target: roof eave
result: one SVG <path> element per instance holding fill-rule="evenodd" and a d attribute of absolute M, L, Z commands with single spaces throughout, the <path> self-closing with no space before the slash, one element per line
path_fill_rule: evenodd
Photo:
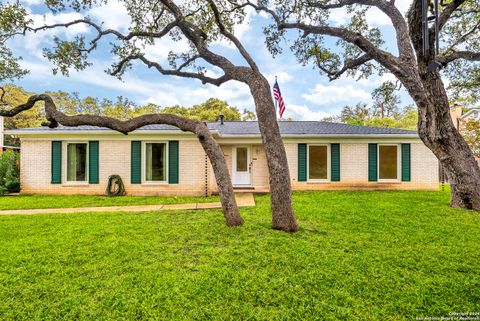
<path fill-rule="evenodd" d="M 21 130 L 5 130 L 3 134 L 20 136 L 39 135 L 76 135 L 110 135 L 114 134 L 123 135 L 122 133 L 116 131 L 110 130 L 54 130 L 50 131 L 42 130 L 31 130 L 27 131 Z M 131 135 L 139 135 L 137 134 L 145 135 L 158 134 L 175 135 L 179 135 L 192 134 L 192 133 L 179 130 L 139 130 L 128 133 Z M 212 134 L 217 133 L 217 131 L 212 131 L 211 130 Z"/>
<path fill-rule="evenodd" d="M 52 135 L 111 135 L 113 134 L 124 135 L 120 133 L 112 130 L 83 130 L 79 131 L 69 130 L 56 130 L 52 131 L 38 130 L 25 131 L 19 130 L 7 130 L 3 132 L 8 135 L 25 136 Z M 286 134 L 282 135 L 282 138 L 348 138 L 381 138 L 379 137 L 388 138 L 419 138 L 418 134 L 414 133 L 410 134 L 388 134 L 383 134 Z M 192 133 L 175 130 L 141 130 L 137 131 L 130 132 L 131 135 L 179 135 L 191 135 Z M 222 138 L 260 138 L 261 134 L 222 134 L 216 130 L 211 130 L 212 135 Z"/>
<path fill-rule="evenodd" d="M 287 134 L 282 136 L 282 138 L 319 138 L 323 137 L 330 138 L 367 138 L 371 137 L 376 138 L 419 138 L 418 134 Z M 249 135 L 238 134 L 240 135 L 232 134 L 226 135 L 220 135 L 221 138 L 259 138 L 262 136 L 253 134 Z"/>

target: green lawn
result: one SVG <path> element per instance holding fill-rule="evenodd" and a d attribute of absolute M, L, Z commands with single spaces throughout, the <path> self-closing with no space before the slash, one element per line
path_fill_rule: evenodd
<path fill-rule="evenodd" d="M 291 234 L 270 230 L 269 196 L 256 197 L 258 206 L 240 210 L 247 224 L 239 228 L 225 228 L 221 212 L 216 210 L 201 211 L 133 213 L 110 213 L 22 216 L 0 216 L 0 320 L 140 320 L 144 319 L 201 320 L 412 320 L 422 317 L 445 317 L 454 312 L 480 312 L 480 213 L 448 208 L 448 192 L 378 192 L 300 192 L 294 194 L 295 207 L 302 229 L 297 233 Z"/>
<path fill-rule="evenodd" d="M 113 197 L 89 195 L 21 195 L 17 196 L 0 196 L 0 210 L 29 209 L 54 208 L 71 208 L 101 206 L 116 206 L 166 204 L 196 203 L 215 202 L 220 200 L 217 196 L 205 197 L 143 197 L 133 196 Z"/>

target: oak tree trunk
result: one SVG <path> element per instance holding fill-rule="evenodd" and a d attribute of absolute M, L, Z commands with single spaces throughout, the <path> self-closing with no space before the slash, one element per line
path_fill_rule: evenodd
<path fill-rule="evenodd" d="M 268 82 L 263 75 L 259 73 L 255 73 L 249 79 L 248 84 L 255 103 L 259 127 L 261 134 L 266 156 L 269 172 L 270 200 L 272 215 L 272 228 L 289 232 L 294 232 L 298 230 L 298 223 L 295 216 L 293 208 L 291 183 L 286 153 L 276 116 L 276 112 L 270 91 L 270 87 Z"/>
<path fill-rule="evenodd" d="M 429 147 L 439 160 L 442 166 L 446 169 L 451 188 L 451 207 L 480 210 L 480 170 L 478 165 L 470 148 L 454 125 L 450 113 L 450 108 L 446 92 L 438 71 L 430 72 L 426 70 L 422 70 L 421 77 L 430 102 L 429 104 L 419 103 L 419 120 L 418 124 L 419 134 L 424 143 Z"/>
<path fill-rule="evenodd" d="M 213 169 L 221 201 L 222 208 L 227 225 L 231 227 L 242 225 L 244 222 L 239 213 L 231 180 L 226 161 L 222 149 L 208 130 L 207 126 L 203 125 L 204 126 L 197 126 L 196 134 L 209 159 Z"/>
<path fill-rule="evenodd" d="M 424 56 L 422 45 L 421 22 L 421 1 L 416 1 L 409 10 L 408 15 L 409 32 L 417 55 L 417 72 L 409 72 L 407 77 L 400 79 L 407 89 L 417 105 L 419 118 L 418 123 L 419 136 L 428 148 L 431 149 L 447 172 L 451 187 L 451 207 L 480 210 L 480 169 L 470 148 L 454 125 L 450 115 L 450 107 L 447 94 L 438 69 L 428 70 L 428 64 L 435 59 L 434 46 L 434 36 L 430 37 L 430 48 Z M 413 68 L 406 65 L 404 69 Z"/>

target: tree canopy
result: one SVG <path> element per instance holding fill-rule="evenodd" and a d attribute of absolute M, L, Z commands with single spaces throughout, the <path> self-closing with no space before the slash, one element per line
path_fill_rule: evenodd
<path fill-rule="evenodd" d="M 256 118 L 255 113 L 245 110 L 241 114 L 237 107 L 230 106 L 227 102 L 215 98 L 211 98 L 200 104 L 189 107 L 177 105 L 175 106 L 163 107 L 153 104 L 138 105 L 127 98 L 120 96 L 114 100 L 103 98 L 103 99 L 89 96 L 80 98 L 78 93 L 68 93 L 61 91 L 47 92 L 52 98 L 58 109 L 67 115 L 88 114 L 106 116 L 122 120 L 131 119 L 135 117 L 148 114 L 159 113 L 173 114 L 191 119 L 203 121 L 218 121 L 219 115 L 223 114 L 226 120 L 238 121 L 255 120 Z M 45 116 L 44 109 L 41 102 L 32 108 L 16 115 L 5 119 L 5 128 L 10 129 L 34 127 L 41 127 L 42 120 Z M 4 95 L 2 103 L 12 107 L 17 106 L 27 101 L 30 96 L 36 94 L 28 92 L 17 86 L 7 84 L 4 88 Z"/>
<path fill-rule="evenodd" d="M 415 107 L 411 106 L 407 106 L 395 114 L 395 117 L 381 117 L 377 115 L 375 109 L 370 107 L 364 103 L 358 103 L 354 106 L 344 106 L 339 115 L 323 119 L 326 121 L 340 122 L 355 125 L 380 127 L 405 129 L 412 130 L 417 130 L 418 113 Z"/>

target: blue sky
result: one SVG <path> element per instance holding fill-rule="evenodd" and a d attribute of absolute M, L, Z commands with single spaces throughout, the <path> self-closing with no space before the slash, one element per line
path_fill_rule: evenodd
<path fill-rule="evenodd" d="M 81 72 L 72 71 L 69 77 L 51 74 L 52 64 L 42 56 L 42 48 L 51 46 L 54 34 L 70 40 L 77 32 L 89 36 L 94 35 L 93 31 L 85 26 L 77 26 L 73 28 L 52 30 L 13 39 L 9 44 L 15 53 L 23 57 L 22 65 L 32 72 L 16 83 L 28 91 L 39 92 L 60 90 L 79 93 L 81 97 L 88 96 L 112 99 L 120 95 L 128 98 L 139 104 L 150 102 L 163 106 L 178 104 L 188 106 L 205 101 L 212 96 L 226 101 L 240 109 L 254 110 L 254 105 L 247 86 L 237 82 L 229 82 L 219 87 L 208 85 L 203 85 L 197 80 L 164 76 L 139 64 L 135 64 L 132 69 L 127 72 L 122 81 L 108 75 L 104 72 L 115 58 L 109 54 L 108 40 L 91 56 L 92 66 Z M 342 107 L 360 102 L 370 103 L 371 99 L 371 91 L 387 79 L 394 79 L 391 75 L 375 76 L 358 81 L 344 77 L 332 82 L 310 66 L 301 66 L 285 44 L 283 54 L 273 58 L 265 47 L 262 31 L 262 26 L 269 22 L 266 18 L 251 12 L 243 25 L 236 28 L 235 32 L 255 60 L 266 77 L 273 84 L 276 75 L 286 104 L 285 117 L 291 117 L 296 120 L 319 120 L 330 115 L 338 114 Z M 122 5 L 115 1 L 109 1 L 106 6 L 89 10 L 86 14 L 98 22 L 103 22 L 105 27 L 113 28 L 125 31 L 129 20 Z M 33 16 L 36 25 L 41 25 L 45 21 L 49 23 L 70 21 L 83 16 L 77 13 L 63 13 L 56 15 L 46 11 L 41 0 L 26 0 L 21 2 L 28 7 Z M 371 9 L 367 15 L 368 22 L 382 29 L 386 43 L 385 47 L 392 50 L 395 46 L 393 30 L 387 17 L 377 10 Z M 164 40 L 146 49 L 147 57 L 162 63 L 166 61 L 169 50 L 185 48 L 186 44 Z M 241 56 L 229 44 L 221 42 L 214 46 L 215 51 L 228 57 L 236 63 L 241 63 Z M 333 25 L 348 22 L 348 14 L 343 9 L 335 10 L 331 17 Z M 411 0 L 397 0 L 396 4 L 402 12 L 406 11 Z M 401 90 L 402 105 L 412 104 L 412 100 Z M 211 69 L 210 74 L 219 74 L 219 70 Z"/>

